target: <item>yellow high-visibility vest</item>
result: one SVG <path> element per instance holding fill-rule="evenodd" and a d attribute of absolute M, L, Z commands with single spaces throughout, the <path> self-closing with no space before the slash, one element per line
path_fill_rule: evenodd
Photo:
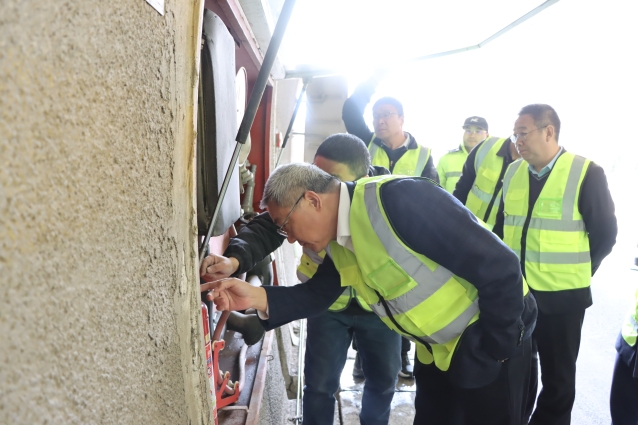
<path fill-rule="evenodd" d="M 464 330 L 479 317 L 478 292 L 475 286 L 427 257 L 412 250 L 395 234 L 381 205 L 380 189 L 383 184 L 396 178 L 396 176 L 379 176 L 358 180 L 351 206 L 350 221 L 352 242 L 357 255 L 340 246 L 330 248 L 336 265 L 341 261 L 356 262 L 361 275 L 360 279 L 351 279 L 358 293 L 387 326 L 416 343 L 418 360 L 425 364 L 433 363 L 442 371 L 448 370 L 453 353 Z M 523 296 L 528 292 L 527 285 L 523 282 Z M 341 255 L 335 255 L 337 250 L 343 251 Z"/>
<path fill-rule="evenodd" d="M 526 280 L 531 288 L 541 291 L 560 291 L 589 287 L 591 278 L 591 263 L 588 233 L 578 207 L 580 191 L 590 160 L 566 151 L 557 159 L 549 176 L 533 207 L 526 237 L 524 259 Z M 523 160 L 518 160 L 510 164 L 503 180 L 504 212 L 504 242 L 521 258 L 522 239 L 524 227 L 529 211 L 529 176 L 528 163 Z"/>
<path fill-rule="evenodd" d="M 439 184 L 449 193 L 453 193 L 457 183 L 462 173 L 463 167 L 469 154 L 463 143 L 459 148 L 450 151 L 441 157 L 437 165 L 437 170 L 439 177 Z"/>
<path fill-rule="evenodd" d="M 392 170 L 393 174 L 409 176 L 421 176 L 431 155 L 431 150 L 425 146 L 418 145 L 417 149 L 408 149 L 395 164 Z M 377 136 L 373 134 L 372 138 L 368 146 L 372 164 L 378 166 L 382 166 L 390 170 L 390 161 L 384 149 L 372 142 Z"/>
<path fill-rule="evenodd" d="M 366 311 L 372 312 L 364 300 L 357 296 L 356 290 L 351 286 L 354 280 L 359 279 L 358 269 L 346 264 L 346 260 L 335 261 L 333 257 L 333 261 L 340 275 L 342 284 L 344 290 L 335 303 L 330 306 L 328 310 L 337 312 L 344 310 L 349 306 L 352 299 L 355 299 L 358 304 Z M 308 249 L 304 248 L 304 252 L 297 270 L 297 276 L 301 282 L 305 282 L 311 278 L 316 272 L 326 255 L 325 249 L 318 254 Z M 333 240 L 330 244 L 332 257 L 346 254 L 337 247 L 341 247 Z"/>
<path fill-rule="evenodd" d="M 491 227 L 495 226 L 496 216 L 501 200 L 501 191 L 494 193 L 500 177 L 503 166 L 504 158 L 496 154 L 508 138 L 489 137 L 478 148 L 475 156 L 474 167 L 476 173 L 476 177 L 466 200 L 465 206 L 479 218 L 485 221 Z M 491 202 L 492 206 L 488 217 L 486 217 L 487 211 Z"/>

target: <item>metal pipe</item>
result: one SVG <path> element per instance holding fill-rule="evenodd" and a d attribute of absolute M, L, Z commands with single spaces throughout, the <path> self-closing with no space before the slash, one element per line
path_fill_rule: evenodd
<path fill-rule="evenodd" d="M 303 351 L 305 343 L 305 319 L 301 319 L 300 322 L 299 351 L 298 349 L 298 369 L 297 388 L 296 407 L 295 420 L 297 424 L 302 420 L 301 397 L 302 387 L 301 383 L 303 376 Z"/>
<path fill-rule="evenodd" d="M 205 256 L 206 250 L 216 222 L 236 164 L 238 159 L 241 147 L 246 142 L 251 128 L 269 76 L 280 46 L 296 0 L 285 0 L 274 31 L 256 81 L 252 91 L 250 99 L 239 129 L 236 139 L 237 143 L 234 152 L 224 179 L 207 234 L 200 247 L 200 253 L 199 264 L 201 265 Z"/>
<path fill-rule="evenodd" d="M 297 114 L 307 87 L 311 78 L 304 78 L 302 87 L 301 92 L 296 102 L 294 110 L 290 120 L 288 128 L 287 128 L 279 155 L 275 165 L 275 169 L 279 164 L 282 156 L 292 130 L 293 125 L 295 121 Z"/>
<path fill-rule="evenodd" d="M 416 62 L 455 54 L 478 49 L 484 46 L 495 39 L 539 13 L 550 6 L 558 2 L 560 0 L 548 0 L 543 3 L 505 27 L 495 33 L 478 44 L 451 50 L 417 57 L 406 60 L 401 62 L 407 63 Z M 318 70 L 286 71 L 285 78 L 303 78 L 327 76 L 343 73 L 343 70 L 331 69 L 316 69 Z"/>
<path fill-rule="evenodd" d="M 246 141 L 264 91 L 269 76 L 289 20 L 293 10 L 296 0 L 285 0 L 267 50 L 264 60 L 253 89 L 237 135 L 236 141 L 242 144 Z M 268 72 L 261 72 L 266 68 Z"/>

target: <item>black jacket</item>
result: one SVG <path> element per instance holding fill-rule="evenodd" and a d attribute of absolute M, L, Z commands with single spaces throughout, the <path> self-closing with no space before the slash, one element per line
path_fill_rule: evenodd
<path fill-rule="evenodd" d="M 369 145 L 374 132 L 369 129 L 363 117 L 365 109 L 376 87 L 370 82 L 364 82 L 357 87 L 352 95 L 345 101 L 342 111 L 342 118 L 348 132 L 362 139 L 366 145 Z M 410 140 L 408 144 L 408 148 L 403 147 L 393 150 L 387 147 L 379 138 L 375 137 L 372 141 L 385 151 L 390 161 L 390 172 L 392 172 L 395 164 L 407 151 L 407 149 L 416 149 L 418 145 L 414 137 L 410 134 L 406 132 Z M 421 175 L 434 181 L 439 183 L 439 178 L 431 154 Z"/>
<path fill-rule="evenodd" d="M 615 244 L 618 231 L 614 204 L 608 187 L 604 169 L 591 161 L 584 177 L 579 196 L 578 209 L 583 218 L 589 236 L 590 252 L 593 276 L 605 257 L 609 254 Z M 592 305 L 591 288 L 586 288 L 561 291 L 533 291 L 538 303 L 539 309 L 546 314 L 557 314 L 574 312 L 578 310 L 582 310 Z M 522 253 L 525 248 L 527 230 L 535 203 L 551 172 L 539 179 L 530 172 L 529 204 L 528 215 L 523 230 Z M 493 231 L 502 239 L 504 221 L 503 202 L 501 202 Z M 525 276 L 525 261 L 520 261 L 522 271 Z"/>

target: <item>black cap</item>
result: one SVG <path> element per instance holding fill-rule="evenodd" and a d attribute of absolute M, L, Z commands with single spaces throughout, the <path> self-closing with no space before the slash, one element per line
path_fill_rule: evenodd
<path fill-rule="evenodd" d="M 463 128 L 465 128 L 473 125 L 483 129 L 487 131 L 488 129 L 488 124 L 486 120 L 484 118 L 476 116 L 473 116 L 466 119 L 463 125 Z"/>

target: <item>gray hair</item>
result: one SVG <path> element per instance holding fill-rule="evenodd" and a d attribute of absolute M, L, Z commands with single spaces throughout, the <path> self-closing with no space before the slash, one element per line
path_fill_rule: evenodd
<path fill-rule="evenodd" d="M 260 208 L 266 208 L 268 203 L 273 202 L 280 207 L 289 207 L 293 205 L 302 194 L 309 190 L 318 193 L 328 193 L 339 181 L 337 178 L 329 174 L 312 164 L 304 163 L 293 163 L 284 165 L 275 169 L 266 182 L 262 199 L 260 203 Z"/>

